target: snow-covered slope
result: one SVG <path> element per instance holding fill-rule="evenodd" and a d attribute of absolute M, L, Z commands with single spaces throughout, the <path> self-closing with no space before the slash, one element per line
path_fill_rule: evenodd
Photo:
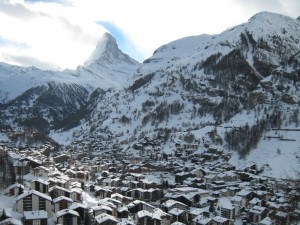
<path fill-rule="evenodd" d="M 152 56 L 141 65 L 121 52 L 117 47 L 115 39 L 107 33 L 89 60 L 75 71 L 52 72 L 28 68 L 11 67 L 3 64 L 0 72 L 1 92 L 1 101 L 7 103 L 2 105 L 2 122 L 24 124 L 40 124 L 40 117 L 53 138 L 64 144 L 79 140 L 90 149 L 92 141 L 97 148 L 101 142 L 119 146 L 120 152 L 125 152 L 131 156 L 144 155 L 147 149 L 160 149 L 160 153 L 175 155 L 176 143 L 199 143 L 198 153 L 204 152 L 208 146 L 216 146 L 232 154 L 231 163 L 241 168 L 249 162 L 254 161 L 265 168 L 264 174 L 280 177 L 284 175 L 295 176 L 295 168 L 299 168 L 299 146 L 300 141 L 298 137 L 300 91 L 300 20 L 273 13 L 264 12 L 253 16 L 248 22 L 228 29 L 219 35 L 204 35 L 189 37 L 174 41 L 157 49 Z M 23 79 L 19 89 L 13 92 L 13 84 L 19 79 Z M 21 110 L 20 119 L 13 116 Z M 5 89 L 4 85 L 11 83 L 11 87 Z M 277 167 L 281 162 L 286 168 Z"/>
<path fill-rule="evenodd" d="M 22 67 L 9 65 L 4 63 L 0 63 L 0 102 L 3 103 L 15 98 L 27 90 L 33 87 L 47 84 L 49 82 L 81 85 L 91 92 L 97 88 L 109 89 L 108 88 L 124 86 L 124 81 L 128 81 L 139 66 L 139 63 L 120 51 L 115 39 L 109 34 L 105 33 L 91 57 L 84 66 L 79 66 L 76 71 L 71 70 L 59 71 L 44 71 L 34 67 Z"/>
<path fill-rule="evenodd" d="M 133 156 L 139 152 L 134 146 L 143 146 L 146 142 L 145 137 L 151 137 L 157 140 L 161 133 L 168 134 L 163 141 L 152 145 L 158 145 L 163 152 L 174 155 L 175 143 L 186 141 L 191 133 L 195 141 L 202 143 L 200 151 L 204 151 L 206 145 L 216 145 L 228 151 L 233 150 L 233 160 L 237 165 L 241 162 L 246 163 L 254 160 L 263 166 L 273 154 L 263 154 L 266 144 L 273 150 L 279 148 L 276 144 L 272 145 L 263 141 L 263 136 L 267 136 L 270 129 L 299 126 L 299 95 L 300 81 L 299 77 L 300 25 L 298 20 L 278 14 L 263 12 L 254 16 L 247 22 L 229 29 L 218 35 L 204 35 L 189 37 L 174 41 L 159 48 L 139 68 L 134 76 L 135 80 L 124 90 L 107 93 L 96 100 L 89 121 L 74 131 L 74 136 L 78 138 L 95 137 L 100 140 L 105 139 L 108 133 L 114 136 L 113 140 L 123 144 L 124 151 L 131 152 Z M 276 168 L 275 164 L 288 159 L 283 153 L 288 151 L 281 150 L 282 154 L 278 157 L 276 163 L 269 163 L 274 174 L 283 174 L 283 170 L 275 172 Z M 297 155 L 299 141 L 297 138 L 293 143 L 289 142 L 290 148 L 289 153 Z M 256 160 L 260 153 L 263 157 L 261 161 Z M 295 176 L 289 167 L 290 175 Z M 297 162 L 296 155 L 293 162 Z M 229 141 L 233 139 L 238 141 Z"/>
<path fill-rule="evenodd" d="M 114 38 L 109 34 L 104 34 L 90 60 L 83 66 L 79 66 L 76 70 L 54 71 L 45 71 L 32 67 L 27 68 L 0 63 L 0 95 L 1 113 L 0 120 L 2 126 L 11 125 L 16 125 L 35 124 L 34 127 L 42 123 L 45 131 L 58 128 L 69 127 L 69 123 L 78 125 L 80 118 L 84 116 L 86 106 L 92 93 L 96 90 L 100 89 L 105 91 L 109 89 L 122 88 L 132 77 L 134 73 L 140 64 L 120 51 Z M 63 126 L 58 124 L 64 124 Z"/>

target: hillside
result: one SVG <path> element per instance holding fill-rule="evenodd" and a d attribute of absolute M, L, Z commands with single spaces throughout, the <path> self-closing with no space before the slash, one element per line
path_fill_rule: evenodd
<path fill-rule="evenodd" d="M 279 177 L 297 176 L 296 171 L 299 167 L 300 145 L 299 131 L 300 63 L 300 20 L 273 13 L 263 12 L 251 17 L 248 22 L 229 29 L 218 35 L 204 35 L 189 37 L 174 41 L 158 48 L 150 58 L 145 60 L 141 65 L 119 52 L 115 42 L 111 36 L 104 36 L 104 43 L 100 44 L 91 58 L 84 66 L 71 73 L 67 71 L 60 73 L 45 71 L 36 73 L 47 80 L 48 88 L 39 85 L 39 89 L 20 90 L 19 97 L 6 89 L 1 90 L 2 107 L 2 125 L 18 126 L 32 124 L 32 120 L 26 123 L 16 122 L 15 109 L 24 109 L 24 104 L 30 106 L 24 111 L 18 111 L 18 115 L 27 119 L 28 111 L 38 108 L 39 114 L 49 106 L 57 108 L 54 104 L 32 106 L 31 102 L 36 102 L 50 87 L 70 102 L 73 107 L 62 108 L 60 115 L 44 112 L 42 118 L 49 123 L 46 130 L 56 140 L 62 144 L 74 147 L 79 142 L 84 144 L 79 148 L 87 150 L 93 147 L 98 148 L 102 146 L 126 153 L 129 157 L 150 156 L 154 153 L 176 156 L 176 145 L 184 143 L 197 144 L 199 149 L 194 154 L 205 152 L 208 147 L 217 147 L 232 154 L 231 163 L 242 168 L 247 164 L 254 162 L 264 169 L 264 175 Z M 62 76 L 74 77 L 75 81 L 68 89 L 62 88 L 67 80 L 56 86 L 51 86 L 48 81 L 50 74 L 54 75 L 52 79 Z M 5 84 L 4 74 L 20 74 L 24 72 L 15 72 L 13 67 L 5 65 L 1 71 L 1 82 Z M 107 71 L 103 84 L 101 71 Z M 127 74 L 123 79 L 119 79 L 120 74 Z M 33 69 L 17 68 L 21 71 Z M 87 74 L 91 77 L 91 79 L 86 79 Z M 50 121 L 55 116 L 60 117 Z M 122 81 L 115 85 L 115 81 Z"/>

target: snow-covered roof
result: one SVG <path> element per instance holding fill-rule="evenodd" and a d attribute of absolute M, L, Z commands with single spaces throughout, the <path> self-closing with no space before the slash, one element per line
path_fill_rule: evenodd
<path fill-rule="evenodd" d="M 152 213 L 148 212 L 150 211 L 145 210 L 141 210 L 140 212 L 139 210 L 137 214 L 138 218 L 142 218 L 146 216 L 151 217 L 152 217 Z"/>
<path fill-rule="evenodd" d="M 39 178 L 37 179 L 32 181 L 33 184 L 33 182 L 37 182 L 47 185 L 49 185 L 49 182 L 45 180 Z"/>
<path fill-rule="evenodd" d="M 96 220 L 98 224 L 100 224 L 108 220 L 115 221 L 113 222 L 118 222 L 118 220 L 114 217 L 108 214 L 104 213 L 101 214 L 95 217 Z"/>
<path fill-rule="evenodd" d="M 12 218 L 8 218 L 2 221 L 0 221 L 0 225 L 8 225 L 6 224 L 15 225 L 22 225 L 23 223 L 19 220 Z"/>
<path fill-rule="evenodd" d="M 217 216 L 212 219 L 217 222 L 223 223 L 227 221 L 228 221 L 228 219 L 220 216 Z"/>
<path fill-rule="evenodd" d="M 270 225 L 274 224 L 274 221 L 269 217 L 265 217 L 264 219 L 260 221 L 260 225 Z"/>
<path fill-rule="evenodd" d="M 54 186 L 48 189 L 50 190 L 47 191 L 51 192 L 55 190 L 56 189 L 63 190 L 61 191 L 69 192 L 70 194 L 70 190 L 59 186 Z"/>
<path fill-rule="evenodd" d="M 58 197 L 54 199 L 53 198 L 53 203 L 55 203 L 59 202 L 63 200 L 65 200 L 69 202 L 73 202 L 74 201 L 70 198 L 64 196 L 60 196 Z"/>
<path fill-rule="evenodd" d="M 172 209 L 167 213 L 178 216 L 182 214 L 182 213 L 186 211 L 184 210 L 183 210 L 176 208 L 174 208 Z"/>
<path fill-rule="evenodd" d="M 100 210 L 111 211 L 112 213 L 112 208 L 106 205 L 102 205 L 98 206 L 95 206 L 91 208 L 95 211 L 102 211 Z"/>
<path fill-rule="evenodd" d="M 185 224 L 177 221 L 175 222 L 174 222 L 170 225 L 185 225 Z"/>
<path fill-rule="evenodd" d="M 24 211 L 24 214 L 23 212 L 25 219 L 26 220 L 30 220 L 43 219 L 47 219 L 48 217 L 48 215 L 46 211 L 42 210 L 37 210 L 39 211 Z"/>
<path fill-rule="evenodd" d="M 6 189 L 9 190 L 17 187 L 20 188 L 18 187 L 24 188 L 24 186 L 22 184 L 16 183 L 11 185 Z"/>
<path fill-rule="evenodd" d="M 169 208 L 175 205 L 176 204 L 183 205 L 184 206 L 188 206 L 185 204 L 175 200 L 170 199 L 168 200 L 167 201 L 163 203 L 163 207 L 164 206 L 168 208 Z"/>
<path fill-rule="evenodd" d="M 204 209 L 200 208 L 196 208 L 192 210 L 191 209 L 190 214 L 195 215 L 200 215 L 204 213 L 206 211 Z"/>
<path fill-rule="evenodd" d="M 203 215 L 199 215 L 193 219 L 193 223 L 194 222 L 197 224 L 205 225 L 211 222 L 212 219 L 207 217 L 204 217 Z"/>
<path fill-rule="evenodd" d="M 79 216 L 78 212 L 75 211 L 70 209 L 64 209 L 59 211 L 56 213 L 57 218 L 58 217 L 59 217 L 63 216 L 67 214 L 71 214 L 75 216 L 76 216 L 80 217 Z"/>
<path fill-rule="evenodd" d="M 69 208 L 73 210 L 77 209 L 78 208 L 82 208 L 87 209 L 88 207 L 88 205 L 81 203 L 76 202 L 72 203 L 72 204 Z"/>
<path fill-rule="evenodd" d="M 25 192 L 22 194 L 16 197 L 18 198 L 16 199 L 17 201 L 27 196 L 32 194 L 35 195 L 36 195 L 45 199 L 49 201 L 52 201 L 52 198 L 49 196 L 45 194 L 34 190 L 29 190 L 31 191 Z"/>
<path fill-rule="evenodd" d="M 260 214 L 266 209 L 265 207 L 255 206 L 254 207 L 253 206 L 251 210 L 250 208 L 250 211 L 251 213 Z"/>
<path fill-rule="evenodd" d="M 254 204 L 254 205 L 260 202 L 261 202 L 261 200 L 257 198 L 252 198 L 254 199 L 250 199 L 252 200 L 248 203 L 253 204 Z"/>

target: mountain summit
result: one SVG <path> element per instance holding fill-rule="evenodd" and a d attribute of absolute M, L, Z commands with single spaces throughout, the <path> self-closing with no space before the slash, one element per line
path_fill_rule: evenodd
<path fill-rule="evenodd" d="M 94 64 L 96 64 L 99 66 L 103 67 L 111 65 L 117 65 L 126 63 L 130 65 L 136 65 L 139 63 L 133 59 L 126 54 L 123 53 L 119 48 L 116 40 L 112 35 L 108 33 L 104 33 L 102 38 L 98 43 L 90 58 L 85 62 L 84 66 L 86 67 L 90 67 Z"/>

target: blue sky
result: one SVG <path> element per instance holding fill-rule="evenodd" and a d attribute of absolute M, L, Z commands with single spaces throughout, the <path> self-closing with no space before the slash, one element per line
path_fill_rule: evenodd
<path fill-rule="evenodd" d="M 68 68 L 75 69 L 78 65 L 82 65 L 89 57 L 104 33 L 108 31 L 115 37 L 121 50 L 139 61 L 146 59 L 160 46 L 180 38 L 193 35 L 220 33 L 228 28 L 245 22 L 256 13 L 263 11 L 275 12 L 290 16 L 295 18 L 299 16 L 300 0 L 183 0 L 154 0 L 150 1 L 142 0 L 0 0 L 0 61 L 25 66 L 35 66 L 45 69 L 63 69 Z"/>
<path fill-rule="evenodd" d="M 141 62 L 142 61 L 144 60 L 144 56 L 139 51 L 134 44 L 126 35 L 122 30 L 113 23 L 108 21 L 98 21 L 97 23 L 102 26 L 110 32 L 116 39 L 120 49 L 124 52 L 128 54 L 135 59 Z"/>

